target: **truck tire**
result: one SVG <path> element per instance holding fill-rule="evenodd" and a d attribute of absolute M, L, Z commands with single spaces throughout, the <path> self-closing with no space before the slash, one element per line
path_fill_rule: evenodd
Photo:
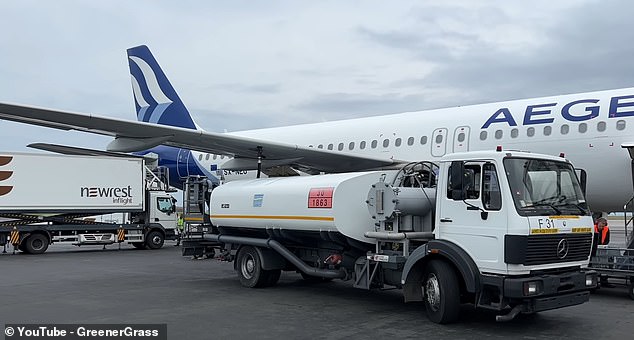
<path fill-rule="evenodd" d="M 262 261 L 256 249 L 252 246 L 243 246 L 240 251 L 237 258 L 237 270 L 240 282 L 244 287 L 253 288 L 258 288 L 268 286 L 272 280 L 273 281 L 269 274 L 269 271 L 262 270 Z"/>
<path fill-rule="evenodd" d="M 460 290 L 458 278 L 453 268 L 447 262 L 436 260 L 432 260 L 425 268 L 423 279 L 423 286 L 424 302 L 428 318 L 435 323 L 444 324 L 454 322 L 459 318 L 460 308 Z"/>
<path fill-rule="evenodd" d="M 158 249 L 162 247 L 164 243 L 164 237 L 162 233 L 156 230 L 152 230 L 154 231 L 149 232 L 146 237 L 145 244 L 149 249 Z"/>
<path fill-rule="evenodd" d="M 630 282 L 628 286 L 628 294 L 630 298 L 634 300 L 634 278 L 630 278 Z"/>
<path fill-rule="evenodd" d="M 41 234 L 32 234 L 26 238 L 23 242 L 23 247 L 25 252 L 31 254 L 40 254 L 44 253 L 47 249 L 49 244 L 49 240 L 45 235 Z"/>

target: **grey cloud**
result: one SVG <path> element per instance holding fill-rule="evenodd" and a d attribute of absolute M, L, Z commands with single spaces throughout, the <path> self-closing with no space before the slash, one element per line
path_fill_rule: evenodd
<path fill-rule="evenodd" d="M 570 12 L 568 16 L 563 16 L 557 25 L 548 29 L 549 35 L 546 43 L 540 48 L 528 51 L 523 55 L 500 53 L 490 53 L 484 48 L 475 48 L 454 63 L 441 65 L 425 79 L 428 83 L 446 87 L 453 86 L 462 91 L 478 91 L 483 98 L 492 100 L 511 99 L 518 96 L 525 97 L 549 95 L 632 86 L 634 78 L 634 66 L 628 57 L 634 54 L 634 26 L 626 13 L 632 13 L 632 4 L 629 10 L 615 6 L 615 2 L 609 2 L 610 6 L 603 3 L 593 3 Z"/>
<path fill-rule="evenodd" d="M 333 93 L 319 96 L 299 104 L 295 106 L 296 109 L 319 114 L 319 117 L 326 119 L 334 119 L 351 118 L 372 115 L 410 111 L 419 109 L 426 104 L 424 96 L 414 95 L 403 95 L 392 93 L 380 95 L 351 94 L 347 93 Z"/>
<path fill-rule="evenodd" d="M 257 84 L 251 85 L 236 83 L 226 83 L 224 84 L 219 84 L 213 86 L 212 90 L 222 90 L 229 91 L 246 93 L 265 94 L 276 94 L 280 93 L 281 89 L 281 85 L 276 83 L 266 84 Z"/>
<path fill-rule="evenodd" d="M 423 77 L 404 79 L 392 83 L 393 88 L 411 87 L 425 89 L 447 89 L 455 92 L 455 97 L 446 101 L 450 105 L 459 105 L 588 91 L 632 86 L 634 82 L 634 65 L 630 58 L 634 53 L 634 23 L 630 17 L 634 4 L 614 1 L 587 3 L 567 10 L 550 22 L 544 21 L 535 22 L 533 29 L 543 33 L 540 46 L 526 46 L 526 50 L 508 52 L 495 45 L 481 41 L 476 36 L 456 32 L 425 30 L 416 33 L 396 31 L 380 31 L 362 27 L 357 30 L 361 37 L 385 47 L 407 52 L 413 57 L 425 61 L 433 61 L 435 66 L 432 72 Z M 456 10 L 455 14 L 468 22 L 477 20 L 494 25 L 513 21 L 501 10 L 489 8 L 471 13 L 464 10 Z M 448 9 L 418 8 L 413 14 L 425 27 L 434 27 L 437 17 L 441 17 Z M 443 40 L 464 43 L 465 49 L 459 53 L 453 53 Z"/>

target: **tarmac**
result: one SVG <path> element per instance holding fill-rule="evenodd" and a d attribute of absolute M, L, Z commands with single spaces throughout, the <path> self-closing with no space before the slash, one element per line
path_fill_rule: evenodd
<path fill-rule="evenodd" d="M 278 286 L 261 289 L 249 289 L 241 286 L 232 264 L 211 259 L 195 260 L 180 255 L 180 247 L 175 247 L 169 242 L 160 250 L 139 250 L 126 246 L 119 250 L 114 245 L 103 251 L 100 247 L 51 246 L 43 255 L 0 254 L 2 305 L 0 309 L 0 324 L 15 323 L 82 323 L 99 324 L 122 323 L 167 324 L 168 339 L 418 339 L 422 338 L 471 339 L 630 339 L 634 333 L 634 322 L 630 313 L 634 311 L 634 301 L 629 298 L 625 287 L 603 288 L 592 294 L 590 303 L 526 316 L 522 315 L 507 323 L 495 322 L 495 314 L 463 306 L 460 322 L 449 325 L 439 325 L 427 320 L 422 303 L 404 303 L 400 290 L 366 291 L 353 288 L 350 282 L 307 283 L 297 273 L 283 273 Z M 619 239 L 617 230 L 614 239 Z"/>

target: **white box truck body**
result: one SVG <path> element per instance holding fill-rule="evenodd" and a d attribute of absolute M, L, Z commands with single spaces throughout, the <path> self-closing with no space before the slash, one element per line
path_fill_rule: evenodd
<path fill-rule="evenodd" d="M 165 239 L 174 239 L 176 226 L 175 200 L 162 184 L 158 183 L 145 166 L 143 158 L 133 157 L 77 156 L 71 155 L 21 153 L 0 153 L 0 245 L 10 243 L 23 251 L 31 253 L 43 253 L 50 243 L 67 242 L 78 245 L 98 244 L 102 245 L 124 242 L 128 242 L 138 247 L 160 248 Z M 96 222 L 92 215 L 119 214 L 126 217 L 119 223 Z"/>

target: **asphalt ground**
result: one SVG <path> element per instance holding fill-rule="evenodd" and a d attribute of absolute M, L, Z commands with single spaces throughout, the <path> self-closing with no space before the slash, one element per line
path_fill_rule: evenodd
<path fill-rule="evenodd" d="M 103 250 L 99 247 L 53 246 L 43 255 L 0 254 L 0 326 L 9 323 L 78 323 L 99 324 L 122 323 L 167 323 L 168 339 L 412 339 L 416 338 L 477 339 L 631 339 L 634 333 L 634 300 L 629 299 L 625 287 L 603 288 L 592 294 L 590 303 L 516 318 L 506 323 L 497 323 L 492 312 L 476 310 L 465 304 L 459 324 L 437 325 L 426 319 L 422 303 L 404 304 L 400 290 L 366 291 L 352 288 L 351 282 L 307 283 L 296 273 L 283 273 L 278 286 L 261 289 L 249 289 L 241 286 L 231 264 L 210 259 L 198 260 L 180 256 L 180 249 L 167 242 L 164 248 L 157 250 L 138 250 L 125 246 L 119 251 L 115 245 Z"/>

